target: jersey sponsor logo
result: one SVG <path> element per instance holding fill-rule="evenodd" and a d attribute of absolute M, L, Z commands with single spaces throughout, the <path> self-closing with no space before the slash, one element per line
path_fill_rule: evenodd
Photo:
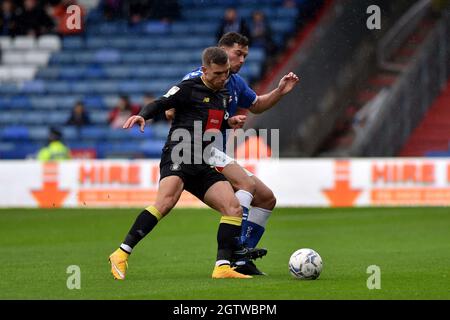
<path fill-rule="evenodd" d="M 215 130 L 220 130 L 222 122 L 224 118 L 224 111 L 222 110 L 215 110 L 209 109 L 208 112 L 208 119 L 207 121 L 205 130 L 212 130 L 217 129 Z"/>
<path fill-rule="evenodd" d="M 176 86 L 174 86 L 163 96 L 167 98 L 168 98 L 176 93 L 180 90 L 180 88 Z"/>
<path fill-rule="evenodd" d="M 170 170 L 173 171 L 180 171 L 181 169 L 181 165 L 177 163 L 173 163 L 170 167 Z"/>
<path fill-rule="evenodd" d="M 209 103 L 210 102 L 210 98 L 209 97 L 205 97 L 203 100 L 204 103 Z"/>

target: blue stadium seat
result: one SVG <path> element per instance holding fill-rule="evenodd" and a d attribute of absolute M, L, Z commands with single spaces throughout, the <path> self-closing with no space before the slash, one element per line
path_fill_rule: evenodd
<path fill-rule="evenodd" d="M 70 51 L 68 52 L 63 51 L 61 52 L 53 53 L 50 58 L 49 63 L 58 65 L 61 64 L 73 64 L 74 62 L 74 57 Z"/>
<path fill-rule="evenodd" d="M 55 100 L 59 108 L 68 110 L 72 109 L 76 102 L 80 100 L 82 100 L 82 96 L 75 95 L 71 95 L 67 94 L 69 95 L 64 95 L 60 96 L 56 95 L 57 96 L 50 95 L 46 97 L 48 97 Z"/>
<path fill-rule="evenodd" d="M 80 133 L 78 128 L 73 126 L 65 126 L 61 128 L 64 142 L 65 141 L 75 140 L 79 141 L 80 137 Z"/>
<path fill-rule="evenodd" d="M 41 125 L 49 125 L 50 123 L 49 119 L 48 118 L 48 112 L 43 112 L 33 111 L 35 112 L 25 113 L 21 114 L 21 123 L 28 126 Z"/>
<path fill-rule="evenodd" d="M 14 143 L 12 150 L 8 144 L 3 146 L 3 151 L 0 147 L 0 158 L 5 159 L 23 159 L 32 156 L 36 156 L 37 152 L 45 145 L 42 143 L 30 143 L 29 141 L 21 143 L 19 142 Z"/>
<path fill-rule="evenodd" d="M 92 65 L 87 68 L 84 73 L 84 77 L 87 79 L 98 79 L 103 78 L 105 77 L 105 73 L 102 67 L 98 65 Z"/>
<path fill-rule="evenodd" d="M 89 109 L 98 108 L 105 108 L 107 107 L 101 95 L 88 95 L 84 97 L 84 102 L 85 106 L 89 111 Z"/>
<path fill-rule="evenodd" d="M 295 27 L 295 22 L 292 20 L 272 20 L 274 21 L 270 21 L 271 26 L 275 34 L 280 33 L 285 34 L 293 31 Z"/>
<path fill-rule="evenodd" d="M 448 151 L 428 151 L 425 153 L 425 157 L 450 157 L 450 150 L 446 150 Z"/>
<path fill-rule="evenodd" d="M 70 93 L 70 85 L 68 82 L 60 81 L 47 81 L 47 92 L 53 94 L 66 94 Z"/>
<path fill-rule="evenodd" d="M 103 111 L 97 110 L 94 112 L 90 113 L 90 117 L 92 122 L 95 124 L 106 124 L 107 122 L 108 117 L 109 113 L 107 110 Z"/>
<path fill-rule="evenodd" d="M 103 70 L 105 75 L 105 77 L 112 78 L 128 78 L 132 77 L 135 70 L 139 70 L 140 68 L 139 67 L 133 68 L 126 65 L 121 65 L 117 66 L 115 65 L 111 65 L 109 66 L 105 65 Z"/>
<path fill-rule="evenodd" d="M 42 80 L 31 80 L 29 81 L 25 81 L 22 86 L 21 91 L 25 93 L 44 93 L 46 89 L 46 82 Z"/>
<path fill-rule="evenodd" d="M 30 98 L 30 104 L 33 108 L 38 109 L 56 109 L 60 107 L 57 100 L 51 97 L 47 96 L 35 96 Z"/>
<path fill-rule="evenodd" d="M 46 114 L 46 118 L 45 123 L 51 125 L 56 125 L 61 126 L 65 124 L 69 118 L 70 117 L 70 113 L 67 111 L 59 111 L 55 112 L 51 112 L 50 114 Z"/>
<path fill-rule="evenodd" d="M 75 66 L 73 67 L 69 66 L 65 66 L 61 68 L 60 69 L 60 73 L 59 75 L 60 79 L 67 80 L 79 80 L 83 78 L 83 73 L 84 75 L 85 70 L 83 67 L 79 66 Z"/>
<path fill-rule="evenodd" d="M 19 95 L 11 97 L 10 102 L 10 107 L 16 109 L 22 108 L 25 109 L 29 108 L 31 104 L 30 99 L 25 95 Z"/>
<path fill-rule="evenodd" d="M 142 31 L 149 34 L 165 34 L 169 32 L 170 32 L 170 24 L 164 22 L 158 21 L 150 21 L 145 23 L 144 22 L 143 26 Z"/>
<path fill-rule="evenodd" d="M 121 59 L 121 55 L 118 50 L 114 49 L 103 49 L 101 50 L 100 50 L 95 53 L 95 58 L 90 62 L 105 63 L 119 63 Z"/>
<path fill-rule="evenodd" d="M 120 82 L 119 87 L 119 92 L 126 94 L 133 94 L 140 93 L 146 91 L 146 83 L 138 80 L 133 80 L 131 81 L 124 81 Z"/>
<path fill-rule="evenodd" d="M 98 144 L 96 149 L 99 156 L 103 158 L 131 158 L 140 157 L 138 158 L 144 157 L 144 155 L 140 148 L 138 144 L 126 142 L 103 142 L 105 143 Z"/>
<path fill-rule="evenodd" d="M 169 124 L 167 123 L 156 123 L 152 125 L 153 134 L 156 139 L 166 139 L 168 135 L 170 128 Z"/>
<path fill-rule="evenodd" d="M 40 68 L 37 73 L 36 76 L 37 78 L 42 79 L 57 79 L 60 75 L 60 69 L 57 67 L 48 67 L 44 68 Z"/>
<path fill-rule="evenodd" d="M 10 99 L 6 97 L 0 97 L 0 109 L 6 109 L 10 108 Z"/>
<path fill-rule="evenodd" d="M 144 63 L 147 59 L 147 54 L 144 52 L 124 52 L 122 55 L 122 61 L 125 63 L 131 63 L 129 64 L 138 63 Z M 149 53 L 150 56 L 153 53 Z M 167 56 L 167 55 L 168 54 L 164 55 Z"/>
<path fill-rule="evenodd" d="M 93 83 L 85 81 L 75 81 L 71 83 L 71 92 L 77 94 L 84 94 L 82 95 L 88 94 L 92 94 L 94 91 Z"/>
<path fill-rule="evenodd" d="M 4 140 L 8 141 L 15 140 L 29 140 L 30 136 L 30 134 L 27 127 L 19 125 L 14 125 L 10 126 L 7 126 L 1 130 L 0 135 L 1 133 L 1 138 L 0 140 L 4 141 Z"/>
<path fill-rule="evenodd" d="M 140 151 L 147 157 L 152 158 L 157 158 L 161 157 L 163 146 L 164 148 L 165 140 L 145 140 L 147 141 L 142 141 L 139 146 Z"/>
<path fill-rule="evenodd" d="M 84 41 L 82 37 L 76 36 L 73 36 L 69 37 L 64 37 L 63 40 L 63 48 L 66 49 L 72 50 L 73 49 L 80 49 L 84 48 Z"/>
<path fill-rule="evenodd" d="M 110 94 L 115 93 L 117 94 L 120 88 L 119 86 L 119 82 L 110 80 L 108 81 L 94 81 L 90 82 L 90 85 L 92 89 L 92 92 L 98 94 Z"/>
<path fill-rule="evenodd" d="M 80 136 L 82 139 L 99 140 L 104 140 L 107 136 L 109 129 L 107 126 L 89 126 L 85 127 L 82 127 L 80 131 Z"/>
<path fill-rule="evenodd" d="M 30 139 L 32 139 L 38 141 L 43 141 L 47 140 L 49 133 L 49 128 L 46 126 L 33 126 L 28 128 L 29 135 Z"/>

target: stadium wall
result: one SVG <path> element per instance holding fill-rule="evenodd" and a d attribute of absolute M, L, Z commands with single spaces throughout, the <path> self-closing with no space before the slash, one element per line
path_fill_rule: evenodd
<path fill-rule="evenodd" d="M 294 159 L 251 161 L 243 162 L 246 168 L 255 174 L 273 190 L 277 198 L 277 206 L 286 207 L 417 206 L 450 206 L 450 158 L 374 158 L 369 159 Z M 4 161 L 0 163 L 0 207 L 42 207 L 46 208 L 69 207 L 143 207 L 152 203 L 156 195 L 159 177 L 159 160 L 77 160 L 54 163 L 44 163 L 31 161 Z M 201 203 L 188 193 L 184 193 L 177 207 L 202 207 Z"/>

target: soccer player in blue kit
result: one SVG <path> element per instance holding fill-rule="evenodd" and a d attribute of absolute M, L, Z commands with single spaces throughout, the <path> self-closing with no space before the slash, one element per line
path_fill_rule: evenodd
<path fill-rule="evenodd" d="M 235 193 L 243 209 L 243 216 L 240 242 L 250 248 L 255 248 L 264 233 L 267 221 L 276 205 L 276 199 L 271 189 L 255 176 L 243 168 L 233 159 L 220 150 L 215 149 L 209 163 L 215 166 L 227 179 L 236 191 Z M 298 76 L 291 72 L 282 77 L 277 88 L 264 95 L 257 95 L 238 73 L 244 63 L 249 51 L 249 41 L 247 37 L 235 32 L 229 32 L 222 36 L 217 45 L 228 53 L 230 64 L 230 75 L 226 84 L 226 88 L 231 96 L 231 100 L 227 110 L 230 118 L 239 114 L 240 127 L 244 126 L 247 111 L 258 114 L 270 109 L 285 95 L 291 91 L 299 81 Z M 264 275 L 249 258 L 233 262 L 237 272 L 248 275 Z M 202 75 L 201 67 L 186 75 L 183 79 L 191 79 Z M 166 111 L 166 117 L 171 120 L 174 115 L 174 109 Z"/>

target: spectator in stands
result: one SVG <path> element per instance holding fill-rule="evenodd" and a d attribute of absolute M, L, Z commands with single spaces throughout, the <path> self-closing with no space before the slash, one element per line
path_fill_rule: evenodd
<path fill-rule="evenodd" d="M 44 147 L 38 152 L 37 159 L 41 161 L 57 161 L 69 159 L 71 158 L 70 154 L 70 150 L 62 141 L 62 133 L 58 129 L 54 128 L 50 128 L 47 146 Z"/>
<path fill-rule="evenodd" d="M 316 0 L 312 1 L 297 1 L 297 7 L 296 5 L 298 12 L 297 23 L 300 27 L 305 26 L 308 22 L 316 17 L 320 9 L 323 5 L 324 4 L 324 0 Z"/>
<path fill-rule="evenodd" d="M 217 41 L 226 33 L 231 32 L 235 32 L 244 35 L 251 41 L 251 35 L 248 27 L 244 19 L 239 18 L 236 8 L 227 8 L 224 14 L 224 17 L 216 33 Z"/>
<path fill-rule="evenodd" d="M 122 16 L 123 12 L 123 5 L 122 0 L 101 0 L 99 6 L 102 10 L 105 17 L 106 18 L 110 20 L 119 18 Z"/>
<path fill-rule="evenodd" d="M 52 12 L 52 16 L 56 24 L 56 32 L 61 35 L 69 35 L 80 34 L 84 32 L 84 20 L 85 12 L 83 7 L 78 4 L 76 0 L 63 0 L 51 7 L 50 11 Z M 73 28 L 73 24 L 74 22 L 72 17 L 73 13 L 72 12 L 68 13 L 67 8 L 71 6 L 75 5 L 79 7 L 81 12 L 80 13 L 81 15 L 80 28 Z"/>
<path fill-rule="evenodd" d="M 170 22 L 180 18 L 180 8 L 179 4 L 177 0 L 167 0 L 163 1 L 159 0 L 153 0 L 144 2 L 149 2 L 149 19 L 155 19 L 160 20 L 164 22 Z"/>
<path fill-rule="evenodd" d="M 15 4 L 10 0 L 4 0 L 2 3 L 1 7 L 0 20 L 0 35 L 4 35 L 15 36 L 17 31 L 17 17 Z"/>
<path fill-rule="evenodd" d="M 18 34 L 21 35 L 28 35 L 37 36 L 48 33 L 52 32 L 54 27 L 54 23 L 53 21 L 46 12 L 43 7 L 38 4 L 37 0 L 24 0 L 24 7 L 22 12 L 18 16 L 17 20 Z"/>
<path fill-rule="evenodd" d="M 88 113 L 85 109 L 84 104 L 80 101 L 78 101 L 73 108 L 70 116 L 66 123 L 68 125 L 73 125 L 79 127 L 92 124 L 91 123 L 90 118 Z"/>
<path fill-rule="evenodd" d="M 138 114 L 140 110 L 139 106 L 131 104 L 128 96 L 122 95 L 119 99 L 118 105 L 111 111 L 109 115 L 108 120 L 109 125 L 113 128 L 121 128 L 125 122 L 130 116 Z"/>
<path fill-rule="evenodd" d="M 265 14 L 261 11 L 258 10 L 253 12 L 252 16 L 252 20 L 250 28 L 250 32 L 252 41 L 252 46 L 264 48 L 267 55 L 270 56 L 276 53 L 277 49 L 275 44 L 273 40 L 272 30 L 269 23 L 266 19 Z"/>

